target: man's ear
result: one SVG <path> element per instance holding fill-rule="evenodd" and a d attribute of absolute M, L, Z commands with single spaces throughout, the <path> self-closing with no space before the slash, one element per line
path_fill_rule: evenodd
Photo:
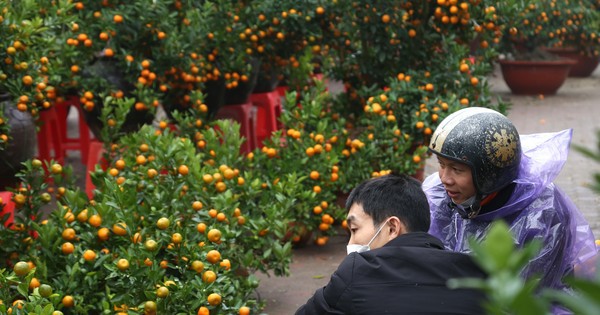
<path fill-rule="evenodd" d="M 389 234 L 389 238 L 390 240 L 408 232 L 408 231 L 405 225 L 398 217 L 394 216 L 391 216 L 388 223 Z"/>

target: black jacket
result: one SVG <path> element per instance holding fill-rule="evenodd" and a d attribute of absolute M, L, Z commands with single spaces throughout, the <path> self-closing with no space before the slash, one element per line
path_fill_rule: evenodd
<path fill-rule="evenodd" d="M 485 295 L 481 291 L 462 289 L 452 290 L 446 287 L 447 280 L 452 278 L 475 277 L 482 278 L 486 275 L 471 259 L 468 255 L 444 250 L 441 241 L 427 233 L 419 232 L 401 235 L 380 248 L 361 253 L 352 253 L 344 259 L 325 287 L 318 289 L 305 305 L 296 311 L 296 315 L 341 314 L 484 314 L 481 305 Z"/>

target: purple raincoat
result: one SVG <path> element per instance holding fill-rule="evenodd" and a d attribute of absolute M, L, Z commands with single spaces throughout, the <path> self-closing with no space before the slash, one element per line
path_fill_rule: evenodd
<path fill-rule="evenodd" d="M 524 269 L 522 275 L 527 278 L 533 274 L 542 275 L 540 286 L 560 289 L 564 288 L 561 278 L 574 270 L 577 275 L 592 274 L 597 251 L 593 234 L 589 225 L 572 201 L 553 183 L 566 161 L 572 134 L 570 129 L 555 133 L 544 133 L 520 136 L 523 151 L 518 178 L 512 182 L 517 183 L 512 195 L 503 207 L 493 211 L 479 215 L 472 219 L 462 219 L 460 215 L 448 206 L 450 200 L 437 173 L 428 176 L 422 185 L 427 195 L 431 209 L 431 226 L 429 232 L 442 240 L 447 249 L 460 252 L 470 252 L 468 240 L 472 235 L 481 241 L 486 234 L 493 220 L 504 218 L 507 222 L 518 246 L 522 246 L 526 242 L 536 238 L 542 242 L 542 250 Z"/>

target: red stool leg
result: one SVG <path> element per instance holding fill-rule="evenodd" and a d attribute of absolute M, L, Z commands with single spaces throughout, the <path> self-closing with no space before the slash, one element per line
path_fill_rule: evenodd
<path fill-rule="evenodd" d="M 80 151 L 81 157 L 82 164 L 87 164 L 87 156 L 89 151 L 90 141 L 91 140 L 89 128 L 84 119 L 82 108 L 81 109 L 79 98 L 76 96 L 70 96 L 62 102 L 57 102 L 55 105 L 59 122 L 61 122 L 61 128 L 60 132 L 61 138 L 63 144 L 64 150 L 71 150 Z M 68 137 L 68 116 L 72 107 L 76 109 L 78 116 L 78 125 L 79 137 Z"/>
<path fill-rule="evenodd" d="M 38 144 L 37 153 L 37 157 L 41 160 L 51 160 L 50 145 L 50 139 L 49 135 L 51 134 L 48 120 L 45 116 L 45 113 L 41 113 L 40 116 L 41 123 L 40 128 L 37 134 L 37 140 Z"/>
<path fill-rule="evenodd" d="M 87 165 L 86 174 L 86 182 L 85 189 L 89 199 L 93 199 L 93 191 L 95 187 L 91 179 L 90 173 L 94 171 L 97 164 L 100 164 L 103 169 L 106 168 L 101 163 L 103 151 L 103 143 L 95 140 L 90 142 L 89 147 L 89 152 L 87 155 L 88 159 L 86 165 Z"/>
<path fill-rule="evenodd" d="M 60 135 L 60 125 L 55 108 L 51 107 L 50 109 L 45 110 L 40 113 L 40 119 L 42 122 L 41 128 L 37 135 L 38 139 L 38 157 L 42 160 L 49 160 L 53 158 L 60 163 L 64 163 L 64 150 Z M 51 154 L 51 149 L 54 154 Z"/>
<path fill-rule="evenodd" d="M 8 218 L 7 219 L 4 223 L 5 227 L 8 227 L 13 224 L 14 220 L 14 213 L 15 205 L 13 201 L 12 200 L 12 193 L 8 191 L 0 191 L 0 217 L 3 217 L 8 214 Z"/>
<path fill-rule="evenodd" d="M 253 109 L 252 103 L 243 103 L 245 104 L 227 105 L 221 107 L 215 118 L 220 119 L 231 119 L 240 123 L 240 134 L 245 137 L 246 141 L 242 145 L 241 149 L 242 153 L 247 153 L 252 151 L 256 146 L 256 135 L 255 131 L 256 123 L 256 113 Z"/>
<path fill-rule="evenodd" d="M 90 144 L 91 139 L 90 135 L 90 131 L 88 126 L 84 119 L 82 108 L 76 104 L 75 108 L 77 108 L 78 112 L 79 142 L 79 146 L 81 154 L 81 159 L 82 163 L 87 163 Z"/>
<path fill-rule="evenodd" d="M 276 90 L 271 92 L 251 94 L 251 100 L 254 106 L 257 107 L 257 119 L 256 134 L 258 146 L 262 147 L 262 143 L 264 139 L 269 137 L 273 131 L 280 129 L 280 123 L 278 119 L 281 113 L 281 98 Z"/>

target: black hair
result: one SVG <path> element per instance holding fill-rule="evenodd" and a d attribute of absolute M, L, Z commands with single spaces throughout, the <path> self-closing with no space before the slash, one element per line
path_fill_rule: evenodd
<path fill-rule="evenodd" d="M 372 217 L 375 226 L 379 226 L 383 221 L 392 216 L 398 217 L 406 227 L 409 232 L 428 232 L 430 225 L 430 210 L 428 201 L 419 181 L 409 176 L 401 174 L 390 174 L 370 179 L 363 182 L 353 189 L 346 200 L 346 209 L 348 212 L 352 205 L 356 203 L 362 206 L 366 214 Z"/>

